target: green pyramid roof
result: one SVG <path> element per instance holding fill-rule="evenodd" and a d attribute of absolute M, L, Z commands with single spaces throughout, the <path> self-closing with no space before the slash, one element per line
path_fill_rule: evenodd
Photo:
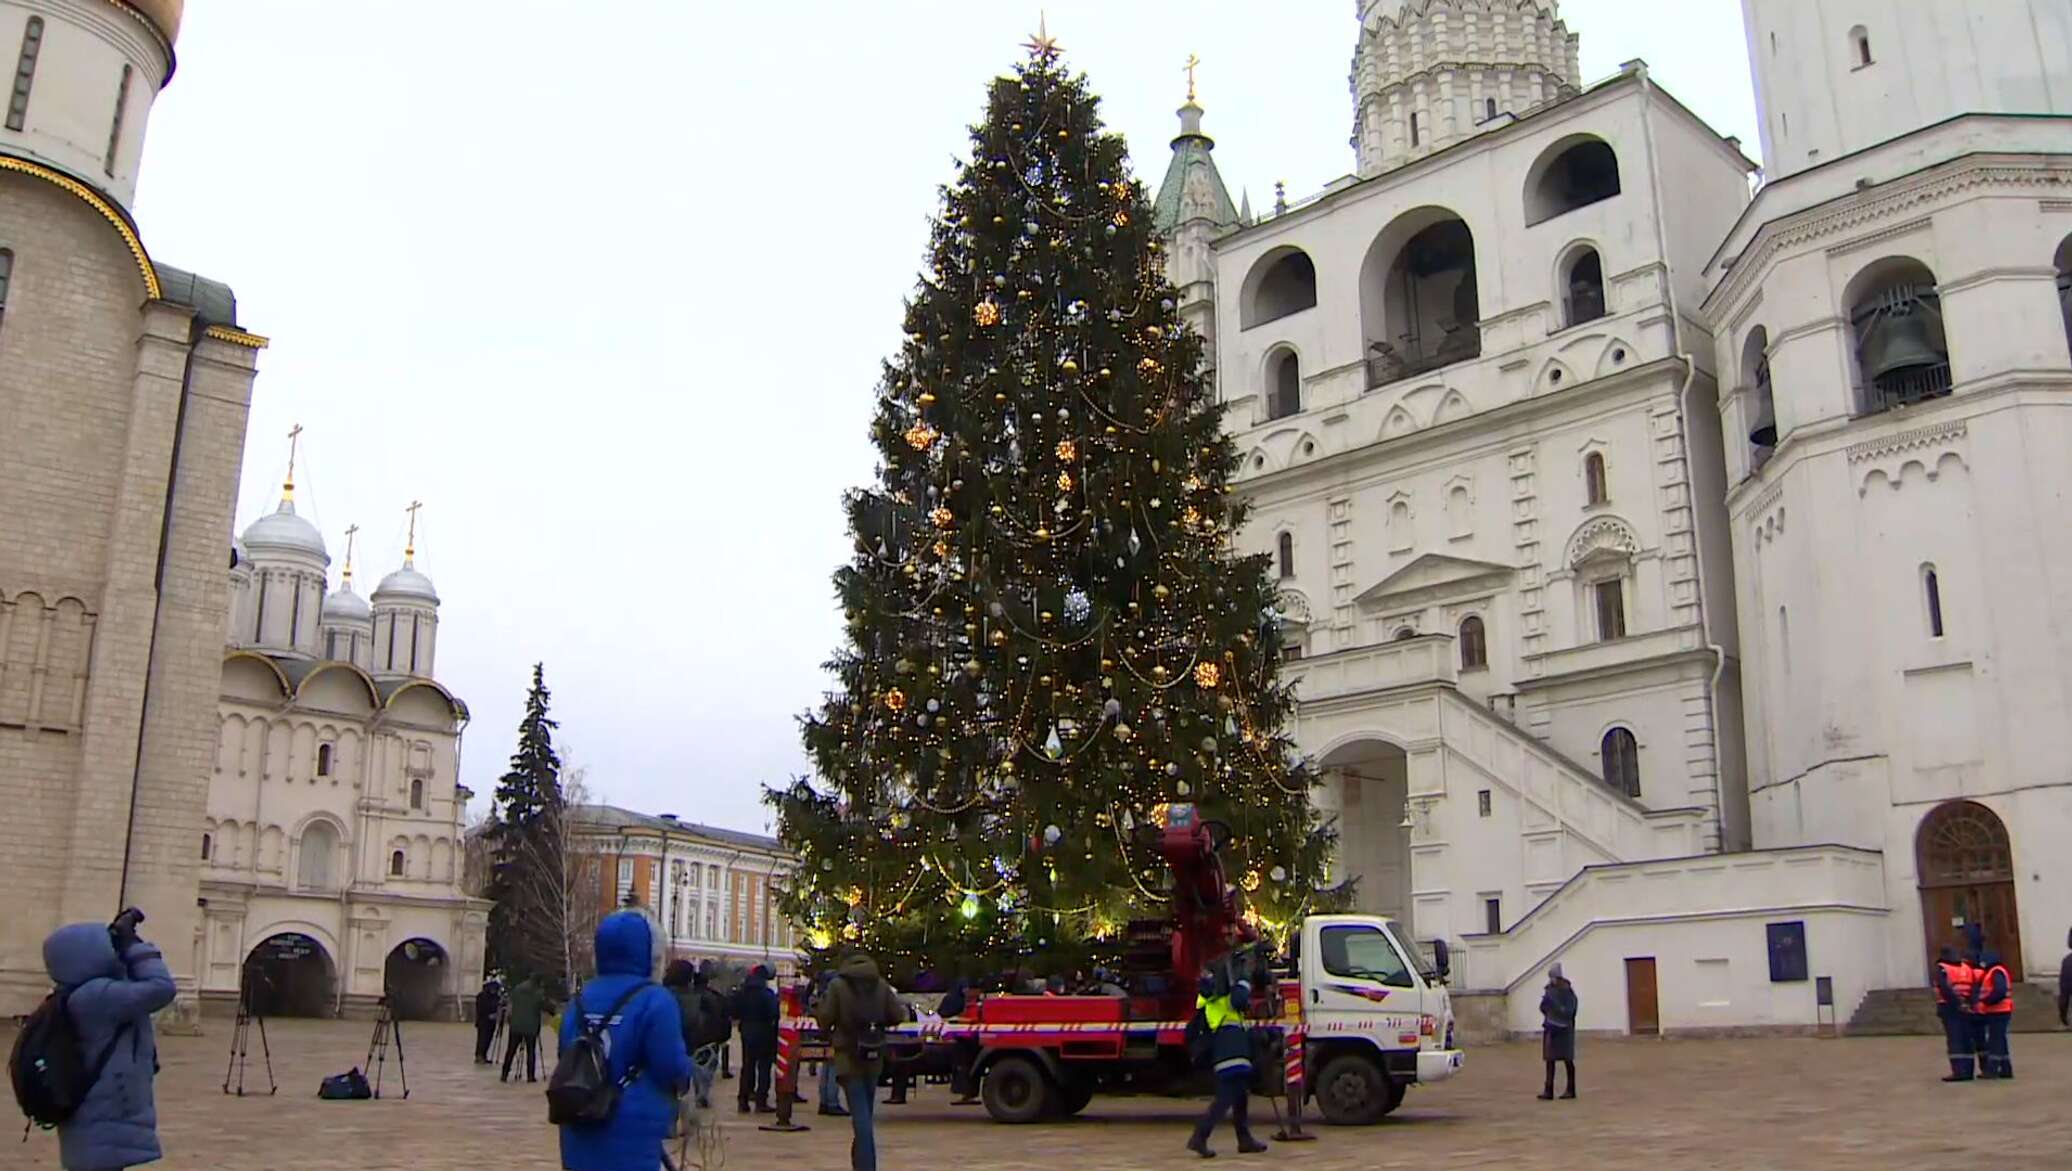
<path fill-rule="evenodd" d="M 1238 213 L 1212 157 L 1214 143 L 1200 128 L 1201 108 L 1191 103 L 1181 108 L 1182 132 L 1172 142 L 1172 158 L 1154 202 L 1154 227 L 1163 234 L 1171 234 L 1181 223 L 1185 195 L 1191 184 L 1206 192 L 1211 202 L 1210 220 L 1218 227 L 1233 226 L 1239 222 Z"/>

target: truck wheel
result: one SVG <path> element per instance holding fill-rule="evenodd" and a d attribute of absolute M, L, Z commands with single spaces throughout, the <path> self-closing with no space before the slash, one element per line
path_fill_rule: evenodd
<path fill-rule="evenodd" d="M 1045 1073 L 1037 1062 L 1027 1056 L 1009 1055 L 998 1060 L 985 1073 L 982 1090 L 983 1103 L 992 1118 L 1002 1123 L 1023 1124 L 1039 1121 L 1051 1109 L 1052 1089 Z"/>
<path fill-rule="evenodd" d="M 1404 1091 L 1388 1079 L 1374 1059 L 1356 1054 L 1343 1054 L 1325 1063 L 1317 1080 L 1315 1094 L 1319 1110 L 1326 1122 L 1333 1125 L 1369 1125 L 1377 1122 L 1400 1103 Z"/>
<path fill-rule="evenodd" d="M 1059 1106 L 1063 1115 L 1068 1117 L 1078 1115 L 1089 1105 L 1095 1094 L 1095 1084 L 1093 1079 L 1088 1077 L 1070 1077 L 1059 1090 Z"/>

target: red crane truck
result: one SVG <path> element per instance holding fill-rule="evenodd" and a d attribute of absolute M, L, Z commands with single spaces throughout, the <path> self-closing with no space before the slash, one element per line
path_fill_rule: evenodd
<path fill-rule="evenodd" d="M 955 1019 L 896 1029 L 887 1046 L 892 1069 L 910 1076 L 946 1075 L 958 1089 L 976 1088 L 989 1114 L 1000 1122 L 1025 1123 L 1082 1111 L 1097 1094 L 1206 1095 L 1211 1079 L 1189 1059 L 1184 1032 L 1195 1011 L 1198 974 L 1213 967 L 1253 983 L 1254 1025 L 1280 1060 L 1258 1062 L 1259 1092 L 1313 1101 L 1325 1120 L 1335 1124 L 1372 1124 L 1399 1106 L 1409 1086 L 1443 1081 L 1460 1069 L 1463 1055 L 1453 1044 L 1454 1020 L 1445 985 L 1447 953 L 1440 943 L 1432 965 L 1389 918 L 1355 914 L 1311 915 L 1299 925 L 1282 968 L 1271 969 L 1243 918 L 1215 850 L 1220 828 L 1198 822 L 1191 806 L 1173 806 L 1158 842 L 1174 877 L 1169 920 L 1132 926 L 1131 988 L 1127 995 L 986 995 L 974 997 Z M 787 1072 L 825 1048 L 815 1028 L 788 1004 L 792 1037 Z"/>

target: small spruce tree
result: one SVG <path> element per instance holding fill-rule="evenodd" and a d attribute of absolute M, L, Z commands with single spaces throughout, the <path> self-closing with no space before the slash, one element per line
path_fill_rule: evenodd
<path fill-rule="evenodd" d="M 566 935 L 568 870 L 563 838 L 565 804 L 561 783 L 561 762 L 552 742 L 557 723 L 549 714 L 551 696 L 543 677 L 543 664 L 536 664 L 509 769 L 498 781 L 487 835 L 491 859 L 490 898 L 493 902 L 487 932 L 487 949 L 492 966 L 521 976 L 537 974 L 556 982 L 568 976 Z"/>

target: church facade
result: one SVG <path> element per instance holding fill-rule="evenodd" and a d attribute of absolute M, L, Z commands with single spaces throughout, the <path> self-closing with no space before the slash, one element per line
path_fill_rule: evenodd
<path fill-rule="evenodd" d="M 1588 989 L 1584 1027 L 1642 1032 L 1840 1024 L 1874 990 L 1923 984 L 1927 951 L 1977 924 L 1991 945 L 2041 976 L 2068 926 L 2046 897 L 2072 853 L 2072 775 L 2064 771 L 2072 567 L 2062 515 L 2072 394 L 2066 291 L 2072 270 L 2072 20 L 2049 4 L 1996 0 L 1953 12 L 1879 10 L 1867 29 L 1847 3 L 1749 1 L 1746 12 L 1770 169 L 1766 174 L 1677 102 L 1638 61 L 1590 86 L 1577 77 L 1577 42 L 1552 3 L 1527 0 L 1365 0 L 1353 60 L 1355 174 L 1256 218 L 1232 205 L 1191 97 L 1156 206 L 1184 318 L 1207 336 L 1253 519 L 1239 542 L 1277 567 L 1299 742 L 1321 773 L 1320 804 L 1341 834 L 1335 874 L 1355 881 L 1359 903 L 1454 947 L 1458 978 L 1501 1028 L 1532 1029 L 1545 966 L 1558 961 Z M 1950 43 L 2012 45 L 2016 26 L 2036 29 L 2023 51 L 1951 61 Z"/>
<path fill-rule="evenodd" d="M 142 907 L 182 990 L 166 1024 L 191 1025 L 197 1006 L 200 840 L 221 674 L 221 630 L 227 595 L 225 538 L 234 515 L 248 406 L 264 339 L 244 326 L 228 286 L 163 264 L 149 251 L 130 214 L 150 111 L 174 75 L 182 0 L 0 0 L 0 40 L 15 76 L 0 130 L 0 420 L 0 705 L 0 882 L 10 899 L 0 923 L 0 1013 L 26 1012 L 48 988 L 39 945 L 61 922 L 108 919 L 128 903 Z"/>
<path fill-rule="evenodd" d="M 292 465 L 278 506 L 252 523 L 234 545 L 215 754 L 200 845 L 205 928 L 197 957 L 204 998 L 231 1000 L 243 989 L 269 1014 L 334 1015 L 369 1011 L 384 996 L 404 1016 L 454 1018 L 482 968 L 488 904 L 463 894 L 463 832 L 468 791 L 458 780 L 459 737 L 469 712 L 435 677 L 439 597 L 430 579 L 416 568 L 414 535 L 401 562 L 364 600 L 354 589 L 350 545 L 338 588 L 329 588 L 329 553 L 318 529 L 294 510 Z"/>

